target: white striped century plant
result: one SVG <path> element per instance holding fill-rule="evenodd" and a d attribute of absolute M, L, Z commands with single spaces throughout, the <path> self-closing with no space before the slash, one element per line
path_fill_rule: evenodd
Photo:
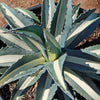
<path fill-rule="evenodd" d="M 9 30 L 4 28 L 0 28 L 0 39 L 8 45 L 4 48 L 0 48 L 0 74 L 2 75 L 0 81 L 0 87 L 5 85 L 18 79 L 18 81 L 13 92 L 11 96 L 11 100 L 20 100 L 30 87 L 34 84 L 39 80 L 37 88 L 35 92 L 35 96 L 34 100 L 55 100 L 54 96 L 56 92 L 60 87 L 62 95 L 57 95 L 64 98 L 59 100 L 68 100 L 72 99 L 75 100 L 79 100 L 75 95 L 75 91 L 88 100 L 100 100 L 100 91 L 93 80 L 94 79 L 100 81 L 100 44 L 88 47 L 78 50 L 74 49 L 76 45 L 82 41 L 85 38 L 90 35 L 100 22 L 100 16 L 94 13 L 95 9 L 89 10 L 85 12 L 78 16 L 79 5 L 72 7 L 72 0 L 60 0 L 57 6 L 55 6 L 54 0 L 43 0 L 41 11 L 41 22 L 35 14 L 30 11 L 26 10 L 22 8 L 14 8 L 16 9 L 11 8 L 4 3 L 0 3 L 0 10 L 8 24 L 12 28 Z"/>

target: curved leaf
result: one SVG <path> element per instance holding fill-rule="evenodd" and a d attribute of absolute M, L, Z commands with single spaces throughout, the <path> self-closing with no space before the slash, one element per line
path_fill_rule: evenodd
<path fill-rule="evenodd" d="M 25 77 L 20 79 L 17 83 L 17 84 L 12 93 L 11 99 L 9 100 L 22 100 L 22 96 L 27 92 L 32 85 L 34 85 L 41 76 L 45 71 L 46 70 L 41 70 L 37 72 L 30 76 Z"/>
<path fill-rule="evenodd" d="M 93 45 L 95 46 L 86 47 L 85 49 L 81 49 L 82 52 L 95 56 L 99 58 L 100 58 L 100 45 Z"/>
<path fill-rule="evenodd" d="M 30 47 L 31 45 L 33 46 L 34 44 L 36 49 L 38 49 L 36 51 L 39 51 L 40 49 L 44 57 L 45 57 L 45 59 L 47 59 L 46 50 L 45 50 L 45 47 L 43 43 L 39 42 L 37 39 L 35 39 L 35 37 L 33 37 L 26 33 L 23 33 L 23 32 L 13 32 L 13 31 L 10 31 L 10 34 L 21 35 L 23 37 L 23 36 L 27 36 L 25 38 L 23 38 L 25 40 L 25 42 L 29 42 L 27 43 Z M 34 47 L 31 47 L 31 49 L 33 49 L 34 52 Z M 29 38 L 27 39 L 27 38 Z M 32 43 L 34 43 L 32 44 Z M 28 40 L 29 39 L 29 40 Z"/>
<path fill-rule="evenodd" d="M 92 14 L 92 15 L 88 17 L 85 21 L 81 22 L 76 25 L 75 24 L 75 28 L 73 28 L 73 30 L 69 36 L 68 37 L 66 41 L 66 47 L 71 49 L 75 48 L 76 44 L 77 46 L 78 44 L 79 43 L 85 38 L 90 35 L 97 26 L 99 23 L 100 25 L 100 17 L 97 17 L 97 19 L 95 14 Z"/>
<path fill-rule="evenodd" d="M 61 36 L 58 35 L 56 38 L 56 39 L 59 43 L 62 48 L 66 47 L 65 46 L 65 42 L 67 37 L 68 37 L 68 33 L 71 31 L 72 25 L 72 0 L 67 0 L 67 10 L 65 10 L 66 14 L 65 18 L 64 29 L 63 29 L 61 34 L 59 33 Z M 59 42 L 58 40 L 59 38 Z M 61 20 L 62 20 L 62 19 L 61 18 Z M 58 39 L 57 40 L 57 38 L 58 38 Z"/>
<path fill-rule="evenodd" d="M 96 9 L 90 9 L 92 10 L 84 11 L 84 13 L 81 13 L 77 19 L 76 19 L 74 24 L 75 24 L 82 21 L 83 20 L 84 20 L 90 16 L 92 14 L 93 14 Z"/>
<path fill-rule="evenodd" d="M 47 72 L 46 73 L 42 75 L 39 81 L 36 91 L 34 100 L 52 100 L 53 97 L 57 89 L 57 85 L 54 83 L 52 79 Z"/>
<path fill-rule="evenodd" d="M 18 8 L 14 8 L 19 11 L 25 15 L 31 18 L 36 22 L 40 23 L 40 21 L 38 17 L 37 18 L 36 14 L 31 11 L 28 10 L 20 7 L 16 7 Z"/>
<path fill-rule="evenodd" d="M 33 20 L 29 17 L 22 14 L 24 13 L 19 12 L 16 10 L 12 8 L 11 8 L 7 5 L 3 3 L 0 3 L 0 10 L 2 13 L 7 22 L 11 28 L 25 27 L 27 25 L 33 24 Z"/>
<path fill-rule="evenodd" d="M 46 47 L 48 56 L 48 59 L 51 61 L 53 61 L 58 58 L 61 52 L 61 50 L 60 46 L 53 36 L 45 29 L 44 30 L 44 34 Z"/>
<path fill-rule="evenodd" d="M 63 29 L 65 23 L 65 19 L 67 12 L 68 14 L 67 9 L 68 5 L 69 7 L 68 3 L 73 1 L 71 0 L 60 0 L 55 13 L 52 21 L 51 26 L 50 33 L 56 37 L 60 35 Z"/>
<path fill-rule="evenodd" d="M 64 81 L 63 74 L 62 75 L 63 64 L 65 60 L 66 56 L 66 54 L 63 55 L 58 59 L 53 62 L 49 62 L 45 63 L 45 66 L 50 75 L 53 79 L 57 85 L 58 87 L 59 85 L 59 88 L 62 88 L 60 89 L 70 97 L 72 98 L 74 97 L 70 94 L 69 90 Z"/>
<path fill-rule="evenodd" d="M 0 67 L 0 75 L 1 75 L 10 67 L 7 66 L 3 66 L 5 67 Z"/>
<path fill-rule="evenodd" d="M 8 83 L 16 80 L 23 77 L 24 76 L 26 76 L 36 72 L 42 68 L 44 66 L 42 65 L 45 61 L 45 60 L 42 55 L 41 53 L 36 53 L 38 54 L 28 55 L 25 56 L 13 65 L 10 67 L 9 68 L 3 75 L 0 80 L 0 86 L 4 85 Z"/>
<path fill-rule="evenodd" d="M 68 56 L 66 60 L 65 59 L 64 68 L 66 68 L 67 67 L 71 69 L 84 72 L 94 74 L 92 73 L 96 74 L 99 74 L 100 72 L 100 59 L 97 57 L 84 53 L 80 50 L 75 50 L 67 49 Z"/>
<path fill-rule="evenodd" d="M 68 68 L 65 70 L 64 71 L 65 79 L 73 88 L 75 90 L 88 100 L 99 100 L 100 98 L 100 94 L 96 93 L 96 91 L 94 91 L 92 87 L 87 84 L 82 77 L 77 74 L 73 71 Z"/>
<path fill-rule="evenodd" d="M 23 27 L 27 25 L 33 24 L 33 20 L 27 16 L 23 15 L 23 13 L 19 12 L 16 10 L 12 8 L 11 8 L 7 5 L 3 3 L 0 3 L 0 10 L 2 13 L 7 22 L 11 28 L 14 28 Z"/>
<path fill-rule="evenodd" d="M 77 5 L 73 7 L 73 17 L 72 15 L 73 23 L 74 23 L 78 16 L 79 8 L 80 8 L 80 4 L 77 4 Z"/>
<path fill-rule="evenodd" d="M 26 34 L 31 36 L 34 37 L 34 35 L 36 39 L 37 38 L 37 39 L 41 41 L 41 40 L 45 41 L 42 39 L 44 39 L 42 26 L 35 24 L 34 25 L 30 25 L 22 28 L 12 29 L 12 31 L 18 32 L 22 32 L 26 33 Z M 36 36 L 37 36 L 37 37 L 36 37 Z"/>
<path fill-rule="evenodd" d="M 50 29 L 50 25 L 51 25 L 52 18 L 56 9 L 55 10 L 55 5 L 54 0 L 43 0 L 41 12 L 41 23 L 43 26 L 44 27 Z"/>
<path fill-rule="evenodd" d="M 0 66 L 11 66 L 24 56 L 25 55 L 4 55 L 0 56 Z"/>
<path fill-rule="evenodd" d="M 0 39 L 9 46 L 9 45 L 12 46 L 17 46 L 27 51 L 32 51 L 30 47 L 29 46 L 28 47 L 26 43 L 15 36 L 11 34 L 9 34 L 7 32 L 10 31 L 2 28 L 0 28 Z M 7 34 L 4 34 L 6 31 Z"/>

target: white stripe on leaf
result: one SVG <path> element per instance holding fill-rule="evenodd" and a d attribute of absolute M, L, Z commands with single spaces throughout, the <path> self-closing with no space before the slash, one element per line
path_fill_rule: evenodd
<path fill-rule="evenodd" d="M 68 77 L 70 77 L 74 82 L 77 83 L 90 97 L 93 98 L 93 100 L 100 100 L 100 95 L 95 92 L 87 83 L 83 81 L 83 79 L 77 75 L 76 73 L 74 73 L 73 71 L 71 71 L 72 73 L 68 72 L 68 71 L 64 71 L 64 74 L 66 74 Z M 69 70 L 70 71 L 70 70 Z"/>
<path fill-rule="evenodd" d="M 68 62 L 73 62 L 71 63 L 79 64 L 84 66 L 88 66 L 95 69 L 100 70 L 100 62 L 96 62 L 89 60 L 77 57 L 72 56 L 68 56 L 67 59 Z"/>

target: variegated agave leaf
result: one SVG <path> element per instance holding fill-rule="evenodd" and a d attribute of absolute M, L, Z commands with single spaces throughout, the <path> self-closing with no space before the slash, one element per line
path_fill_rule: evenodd
<path fill-rule="evenodd" d="M 12 8 L 11 8 L 7 5 L 3 3 L 0 3 L 0 10 L 2 13 L 7 22 L 11 28 L 22 27 L 26 26 L 27 25 L 33 24 L 32 18 L 29 17 L 25 15 L 20 12 L 19 12 L 16 10 Z M 27 17 L 27 18 L 26 19 L 26 17 Z"/>
<path fill-rule="evenodd" d="M 86 99 L 89 100 L 100 100 L 100 91 L 93 80 L 94 79 L 100 81 L 100 45 L 96 45 L 88 47 L 84 49 L 76 50 L 74 48 L 78 43 L 91 34 L 98 24 L 100 24 L 100 16 L 95 14 L 94 13 L 95 9 L 89 10 L 78 16 L 79 6 L 72 7 L 72 0 L 60 0 L 56 8 L 54 0 L 43 0 L 41 11 L 41 21 L 39 21 L 38 17 L 30 11 L 26 10 L 22 8 L 14 8 L 16 9 L 11 8 L 4 3 L 0 3 L 0 9 L 5 19 L 12 29 L 8 30 L 9 29 L 0 28 L 0 38 L 3 42 L 7 44 L 7 47 L 0 49 L 0 75 L 2 75 L 0 79 L 0 85 L 1 87 L 13 81 L 18 80 L 18 82 L 11 96 L 11 100 L 21 100 L 23 96 L 34 83 L 38 80 L 38 85 L 36 90 L 34 100 L 59 100 L 53 97 L 58 91 L 58 87 L 61 91 L 62 97 L 59 98 L 62 100 L 70 100 L 70 98 L 74 100 L 78 100 L 79 99 L 73 90 L 74 90 Z"/>
<path fill-rule="evenodd" d="M 11 100 L 17 100 L 15 99 L 20 100 L 21 100 L 23 96 L 29 89 L 32 85 L 36 83 L 41 76 L 41 75 L 45 73 L 46 70 L 44 69 L 42 70 L 40 70 L 34 74 L 30 76 L 25 76 L 27 77 L 22 78 L 17 82 L 16 86 L 13 91 L 11 98 Z"/>
<path fill-rule="evenodd" d="M 33 18 L 33 21 L 40 23 L 40 21 L 38 17 L 37 18 L 36 14 L 31 11 L 25 9 L 20 7 L 19 7 L 15 8 L 15 9 L 27 16 L 31 18 L 32 20 Z"/>

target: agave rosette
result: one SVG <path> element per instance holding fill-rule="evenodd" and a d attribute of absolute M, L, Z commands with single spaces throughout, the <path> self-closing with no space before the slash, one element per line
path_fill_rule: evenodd
<path fill-rule="evenodd" d="M 3 3 L 0 3 L 0 10 L 8 24 L 11 28 L 10 30 L 2 28 L 0 28 L 0 38 L 3 42 L 7 44 L 7 47 L 0 49 L 0 74 L 2 75 L 0 81 L 0 85 L 1 87 L 13 81 L 18 80 L 15 88 L 12 93 L 11 100 L 21 100 L 22 96 L 26 93 L 29 88 L 39 80 L 39 82 L 35 94 L 34 100 L 52 100 L 56 92 L 60 88 L 62 92 L 62 96 L 64 100 L 77 99 L 74 93 L 74 90 L 82 96 L 88 100 L 100 100 L 100 91 L 94 82 L 93 79 L 100 81 L 100 45 L 96 45 L 85 48 L 86 49 L 74 50 L 75 46 L 79 43 L 85 38 L 90 35 L 100 22 L 100 16 L 94 13 L 95 9 L 90 10 L 86 11 L 79 16 L 78 17 L 79 5 L 72 7 L 72 0 L 60 0 L 56 8 L 54 0 L 43 0 L 41 11 L 41 21 L 39 21 L 38 17 L 32 12 L 22 8 L 16 8 L 14 9 Z M 70 85 L 72 88 L 71 90 Z"/>

